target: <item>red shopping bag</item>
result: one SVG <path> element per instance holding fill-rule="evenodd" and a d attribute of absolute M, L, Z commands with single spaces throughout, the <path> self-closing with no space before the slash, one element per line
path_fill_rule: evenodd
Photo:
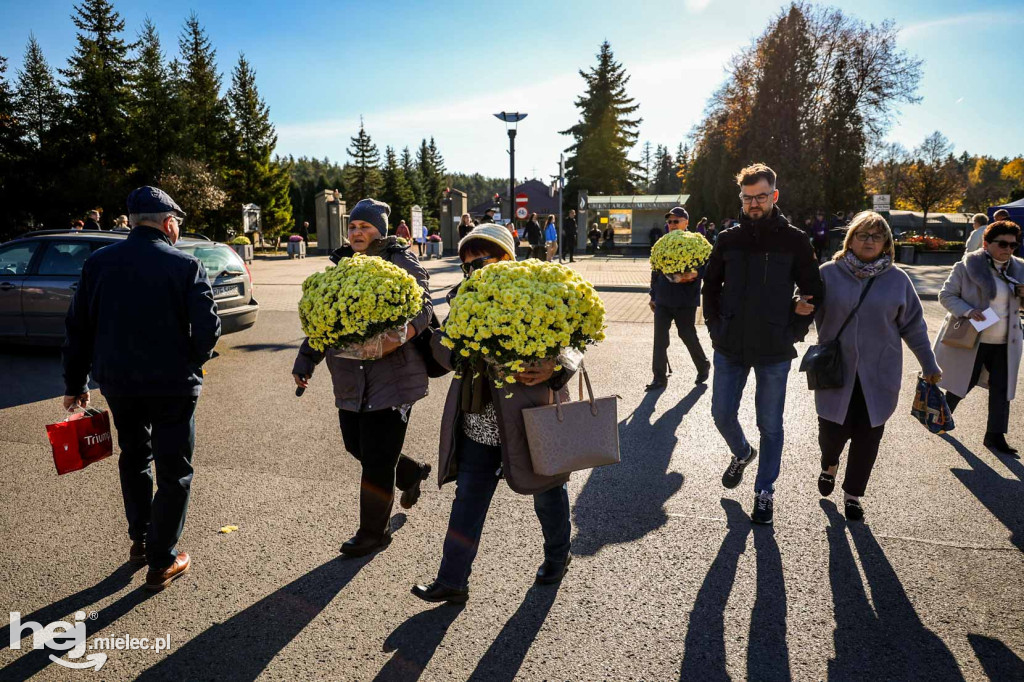
<path fill-rule="evenodd" d="M 112 454 L 112 442 L 109 412 L 90 409 L 69 415 L 65 420 L 45 427 L 52 447 L 54 462 L 59 475 L 82 469 L 90 464 L 108 457 Z"/>

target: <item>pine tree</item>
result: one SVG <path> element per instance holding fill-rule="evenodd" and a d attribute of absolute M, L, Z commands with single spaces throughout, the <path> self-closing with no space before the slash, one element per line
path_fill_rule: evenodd
<path fill-rule="evenodd" d="M 401 220 L 407 220 L 407 224 L 411 224 L 411 214 L 410 210 L 415 201 L 415 197 L 407 181 L 404 170 L 399 163 L 393 148 L 388 146 L 385 151 L 385 165 L 382 173 L 383 179 L 380 200 L 390 205 L 391 211 L 391 222 L 396 225 Z"/>
<path fill-rule="evenodd" d="M 274 237 L 292 226 L 292 206 L 289 194 L 290 172 L 288 163 L 273 160 L 272 156 L 278 137 L 269 115 L 269 108 L 259 94 L 255 80 L 255 72 L 242 53 L 232 75 L 232 84 L 226 96 L 231 124 L 228 151 L 225 164 L 226 186 L 230 200 L 227 210 L 231 213 L 247 203 L 254 203 L 261 208 L 260 222 L 265 236 Z"/>
<path fill-rule="evenodd" d="M 415 204 L 422 208 L 425 203 L 423 184 L 417 167 L 408 146 L 406 146 L 402 152 L 400 163 L 413 194 L 415 198 Z"/>
<path fill-rule="evenodd" d="M 445 170 L 444 163 L 433 137 L 431 137 L 429 143 L 424 138 L 417 153 L 417 165 L 424 192 L 424 201 L 422 205 L 425 216 L 439 218 L 441 197 L 445 188 Z"/>
<path fill-rule="evenodd" d="M 129 156 L 127 143 L 128 113 L 130 102 L 131 63 L 128 54 L 130 47 L 120 36 L 124 29 L 124 22 L 108 0 L 84 0 L 75 10 L 72 20 L 78 30 L 75 49 L 61 73 L 70 96 L 68 150 L 78 169 L 71 174 L 75 180 L 69 190 L 82 210 L 103 204 L 114 210 L 123 205 L 128 188 L 127 175 Z"/>
<path fill-rule="evenodd" d="M 652 189 L 652 193 L 657 194 L 677 194 L 680 186 L 679 180 L 676 175 L 676 166 L 672 156 L 669 151 L 668 147 L 658 145 L 656 151 L 656 170 L 654 184 Z"/>
<path fill-rule="evenodd" d="M 645 141 L 642 148 L 640 164 L 640 185 L 638 189 L 641 193 L 646 194 L 650 193 L 653 182 L 653 176 L 655 160 L 656 157 L 652 151 L 650 141 Z"/>
<path fill-rule="evenodd" d="M 629 77 L 620 63 L 616 62 L 609 43 L 605 41 L 600 48 L 597 65 L 589 71 L 579 71 L 587 86 L 587 91 L 574 102 L 582 114 L 579 123 L 560 133 L 573 136 L 575 142 L 566 150 L 569 154 L 566 166 L 566 196 L 573 198 L 578 190 L 586 189 L 592 193 L 627 194 L 632 192 L 638 180 L 641 165 L 628 158 L 629 150 L 635 145 L 641 120 L 628 118 L 640 108 L 625 92 Z"/>
<path fill-rule="evenodd" d="M 34 35 L 30 35 L 29 42 L 27 46 L 22 70 L 18 74 L 16 105 L 17 114 L 23 123 L 27 140 L 37 154 L 54 142 L 54 137 L 65 116 L 64 105 L 64 97 Z"/>
<path fill-rule="evenodd" d="M 173 95 L 177 85 L 165 61 L 158 33 L 154 24 L 147 17 L 138 40 L 138 53 L 133 81 L 134 96 L 129 119 L 129 134 L 131 151 L 137 170 L 137 184 L 153 184 L 162 175 L 168 158 L 178 149 L 180 113 L 177 109 L 179 102 Z"/>
<path fill-rule="evenodd" d="M 380 191 L 382 182 L 379 166 L 380 161 L 378 149 L 374 144 L 370 135 L 366 131 L 361 117 L 359 133 L 351 139 L 351 145 L 347 151 L 349 155 L 353 160 L 345 177 L 345 182 L 352 205 L 356 202 L 365 198 L 375 198 Z"/>
<path fill-rule="evenodd" d="M 215 170 L 219 168 L 226 149 L 226 140 L 229 126 L 226 102 L 221 96 L 221 79 L 216 66 L 216 51 L 212 46 L 196 14 L 192 13 L 186 22 L 179 39 L 179 46 L 182 62 L 173 64 L 172 70 L 180 72 L 178 79 L 182 110 L 181 129 L 184 137 L 181 148 L 183 154 L 190 158 L 195 158 L 212 165 Z"/>

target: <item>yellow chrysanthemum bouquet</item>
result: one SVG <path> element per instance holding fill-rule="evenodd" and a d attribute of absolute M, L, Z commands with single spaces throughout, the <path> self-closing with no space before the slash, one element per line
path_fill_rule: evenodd
<path fill-rule="evenodd" d="M 695 271 L 707 262 L 712 252 L 712 245 L 700 234 L 683 230 L 675 230 L 670 232 L 657 241 L 651 250 L 650 263 L 652 269 L 658 271 L 675 280 L 677 275 L 690 271 Z"/>
<path fill-rule="evenodd" d="M 380 358 L 383 339 L 390 338 L 404 343 L 406 325 L 422 309 L 422 290 L 415 278 L 403 269 L 380 258 L 357 255 L 349 258 L 342 258 L 337 265 L 309 276 L 303 283 L 299 311 L 301 325 L 311 347 L 322 352 L 332 348 L 338 356 L 360 359 Z"/>
<path fill-rule="evenodd" d="M 480 269 L 461 285 L 444 326 L 443 344 L 454 351 L 457 362 L 464 367 L 482 360 L 493 368 L 497 383 L 515 381 L 514 374 L 539 361 L 556 358 L 570 349 L 581 352 L 588 346 L 604 339 L 604 305 L 591 284 L 580 277 L 574 270 L 555 263 L 528 260 L 523 262 L 503 261 Z"/>

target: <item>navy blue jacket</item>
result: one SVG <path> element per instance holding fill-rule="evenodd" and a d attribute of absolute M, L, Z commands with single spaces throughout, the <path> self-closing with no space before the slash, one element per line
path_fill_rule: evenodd
<path fill-rule="evenodd" d="M 652 301 L 658 306 L 677 308 L 681 307 L 696 308 L 700 305 L 701 285 L 705 270 L 703 266 L 697 269 L 698 277 L 694 281 L 686 283 L 675 283 L 659 271 L 652 271 L 650 295 Z"/>
<path fill-rule="evenodd" d="M 88 258 L 66 318 L 66 337 L 63 349 L 65 394 L 71 396 L 86 392 L 90 372 L 106 396 L 199 396 L 202 383 L 202 365 L 209 360 L 222 328 L 205 268 L 196 258 L 174 247 L 167 236 L 152 227 L 136 226 L 124 241 L 102 248 Z"/>

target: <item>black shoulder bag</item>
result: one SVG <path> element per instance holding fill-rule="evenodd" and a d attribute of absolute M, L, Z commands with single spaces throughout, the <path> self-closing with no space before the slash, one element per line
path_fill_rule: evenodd
<path fill-rule="evenodd" d="M 874 282 L 876 277 L 871 277 L 861 294 L 857 304 L 848 316 L 838 331 L 834 339 L 825 343 L 820 343 L 810 346 L 802 359 L 799 370 L 807 374 L 808 389 L 815 390 L 841 388 L 844 384 L 842 353 L 839 338 L 852 318 L 857 312 Z"/>

